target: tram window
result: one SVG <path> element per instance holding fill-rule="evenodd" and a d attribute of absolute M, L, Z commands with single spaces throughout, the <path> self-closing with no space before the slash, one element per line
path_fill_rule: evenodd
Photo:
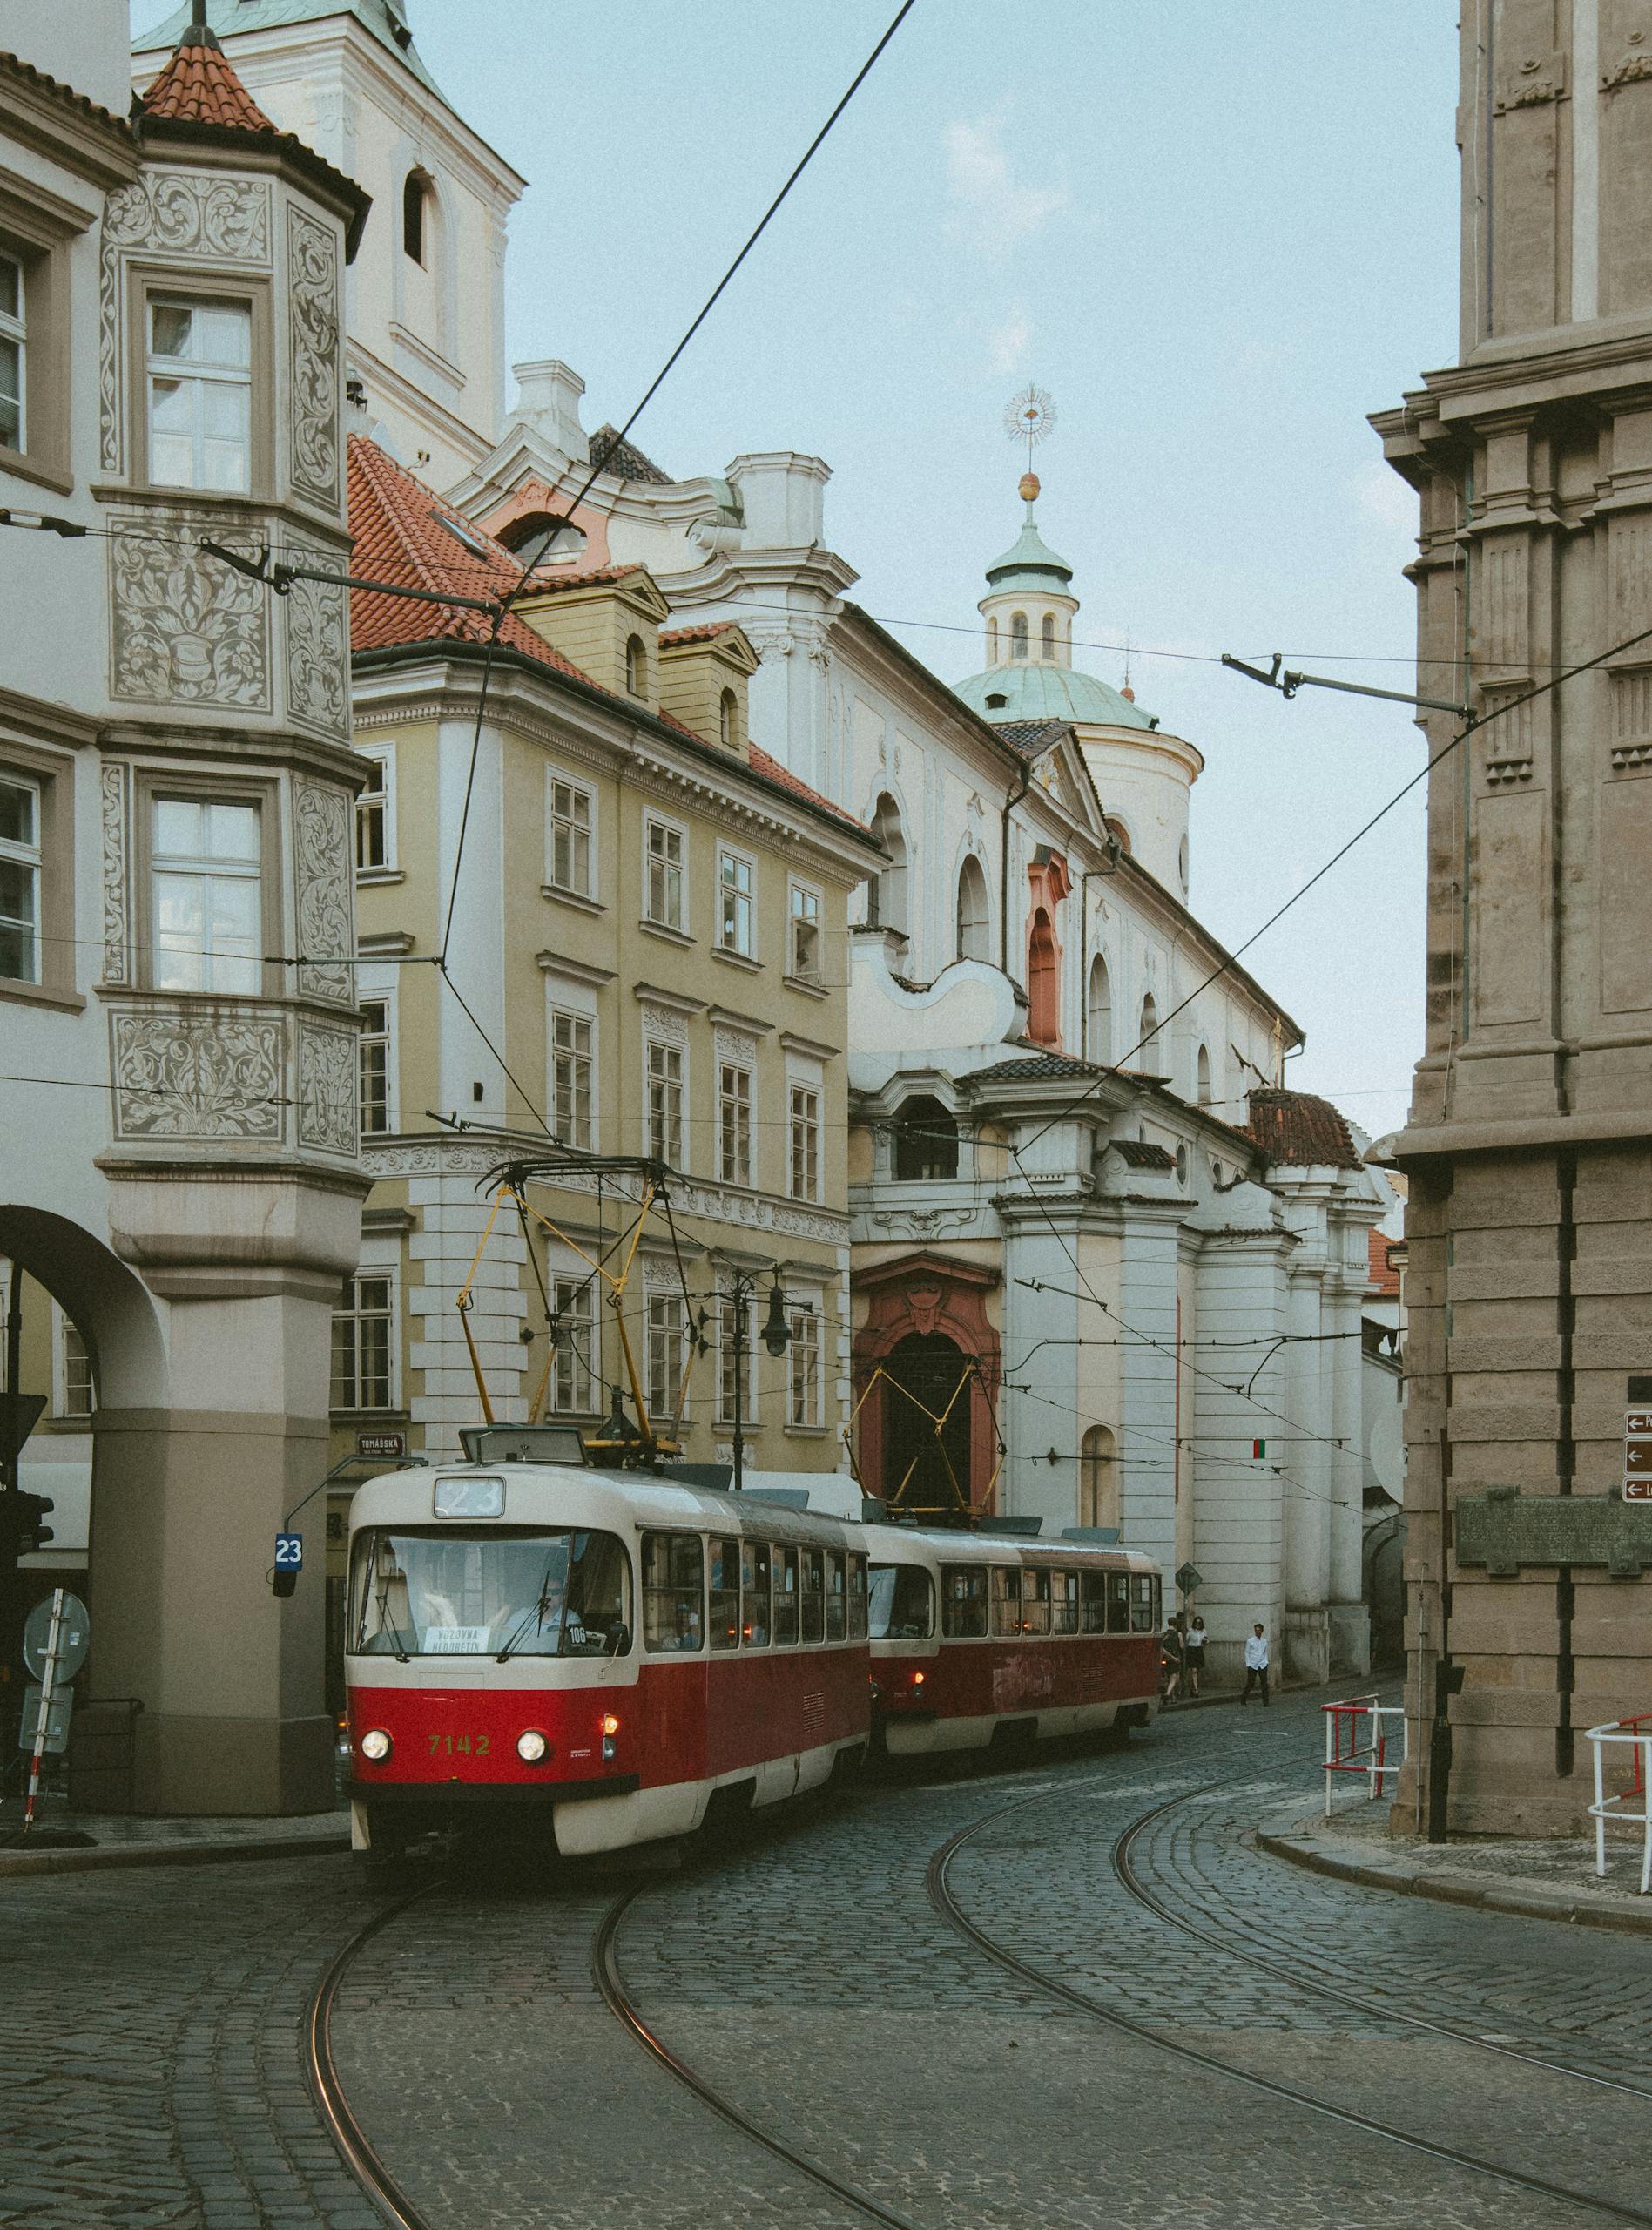
<path fill-rule="evenodd" d="M 1051 1629 L 1051 1574 L 1045 1570 L 1025 1570 L 1022 1576 L 1022 1630 L 1025 1634 L 1047 1635 Z"/>
<path fill-rule="evenodd" d="M 612 1534 L 582 1530 L 546 1532 L 467 1531 L 448 1523 L 439 1532 L 363 1531 L 355 1542 L 352 1597 L 356 1606 L 352 1645 L 355 1652 L 387 1656 L 604 1656 L 627 1638 L 630 1617 L 630 1567 L 624 1547 Z"/>
<path fill-rule="evenodd" d="M 1107 1574 L 1088 1571 L 1082 1576 L 1082 1631 L 1087 1633 L 1099 1633 L 1106 1631 L 1106 1595 Z"/>
<path fill-rule="evenodd" d="M 1077 1573 L 1059 1571 L 1051 1575 L 1051 1632 L 1059 1634 L 1074 1634 L 1079 1631 L 1078 1578 Z"/>
<path fill-rule="evenodd" d="M 934 1633 L 934 1587 L 928 1572 L 919 1565 L 872 1564 L 869 1575 L 869 1629 L 872 1639 L 927 1639 Z"/>
<path fill-rule="evenodd" d="M 710 1634 L 712 1651 L 736 1648 L 740 1637 L 740 1545 L 738 1540 L 719 1537 L 710 1542 Z"/>
<path fill-rule="evenodd" d="M 1109 1632 L 1122 1632 L 1129 1631 L 1129 1578 L 1128 1573 L 1115 1571 L 1107 1575 L 1108 1603 L 1107 1629 Z"/>
<path fill-rule="evenodd" d="M 767 1647 L 770 1639 L 770 1551 L 765 1544 L 748 1541 L 742 1544 L 741 1555 L 742 1641 L 746 1647 Z"/>
<path fill-rule="evenodd" d="M 841 1641 L 846 1638 L 847 1628 L 846 1578 L 844 1554 L 839 1551 L 830 1551 L 826 1558 L 826 1639 L 829 1641 Z"/>
<path fill-rule="evenodd" d="M 984 1638 L 988 1631 L 988 1573 L 984 1567 L 941 1566 L 943 1603 L 942 1633 L 947 1639 Z"/>
<path fill-rule="evenodd" d="M 818 1548 L 803 1551 L 801 1559 L 801 1577 L 802 1582 L 800 1639 L 806 1643 L 821 1641 L 824 1632 L 825 1570 L 825 1552 Z"/>
<path fill-rule="evenodd" d="M 703 1546 L 698 1535 L 685 1533 L 645 1533 L 642 1545 L 644 1645 L 650 1652 L 699 1651 L 704 1645 L 703 1585 L 704 1572 Z"/>
<path fill-rule="evenodd" d="M 798 1553 L 794 1549 L 776 1548 L 771 1551 L 774 1590 L 772 1639 L 778 1646 L 796 1644 L 799 1635 Z"/>
<path fill-rule="evenodd" d="M 994 1632 L 1000 1635 L 1019 1635 L 1022 1630 L 1021 1591 L 1022 1575 L 1019 1567 L 995 1567 L 992 1572 L 994 1619 Z"/>
<path fill-rule="evenodd" d="M 1153 1632 L 1158 1630 L 1156 1596 L 1156 1583 L 1150 1575 L 1131 1575 L 1131 1629 L 1137 1632 Z"/>
<path fill-rule="evenodd" d="M 867 1634 L 867 1564 L 866 1556 L 853 1552 L 849 1558 L 849 1639 L 864 1640 Z"/>
<path fill-rule="evenodd" d="M 1152 1608 L 1151 1621 L 1152 1630 L 1156 1632 L 1161 1631 L 1163 1623 L 1162 1605 L 1162 1582 L 1156 1575 L 1152 1581 Z"/>

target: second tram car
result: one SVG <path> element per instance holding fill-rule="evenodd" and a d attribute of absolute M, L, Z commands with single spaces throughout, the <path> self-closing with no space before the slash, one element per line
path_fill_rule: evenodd
<path fill-rule="evenodd" d="M 1047 1736 L 1149 1724 L 1158 1710 L 1161 1582 L 1156 1565 L 1140 1554 L 1069 1536 L 1060 1538 L 873 1525 L 862 1530 L 870 1560 L 870 1639 L 877 1726 L 891 1754 L 984 1747 L 1007 1733 Z"/>

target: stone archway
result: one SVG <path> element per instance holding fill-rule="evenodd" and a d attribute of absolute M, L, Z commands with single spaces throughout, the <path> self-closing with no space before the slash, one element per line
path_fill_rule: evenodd
<path fill-rule="evenodd" d="M 969 1510 L 991 1509 L 1000 1447 L 995 1411 L 1001 1363 L 998 1335 L 986 1313 L 985 1295 L 999 1281 L 995 1269 L 924 1250 L 854 1273 L 855 1287 L 870 1302 L 868 1316 L 853 1342 L 860 1474 L 869 1492 L 880 1494 L 907 1478 L 941 1505 L 925 1509 L 932 1522 L 963 1517 L 953 1499 L 948 1464 Z M 953 1395 L 959 1395 L 939 1436 L 921 1413 L 945 1411 Z"/>

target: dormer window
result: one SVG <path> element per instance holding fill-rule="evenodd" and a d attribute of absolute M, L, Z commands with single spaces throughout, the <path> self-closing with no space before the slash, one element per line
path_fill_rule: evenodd
<path fill-rule="evenodd" d="M 640 699 L 645 699 L 647 694 L 647 659 L 645 647 L 640 637 L 633 633 L 627 640 L 625 650 L 625 680 L 628 693 Z"/>
<path fill-rule="evenodd" d="M 408 173 L 404 182 L 402 199 L 402 226 L 404 252 L 410 260 L 421 267 L 425 264 L 425 248 L 427 182 L 421 172 L 415 171 Z"/>
<path fill-rule="evenodd" d="M 1010 657 L 1012 660 L 1025 660 L 1028 654 L 1028 624 L 1026 613 L 1018 612 L 1011 615 L 1010 630 Z"/>

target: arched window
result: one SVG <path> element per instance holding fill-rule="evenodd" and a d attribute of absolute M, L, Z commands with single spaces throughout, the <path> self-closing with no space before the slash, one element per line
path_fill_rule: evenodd
<path fill-rule="evenodd" d="M 1016 612 L 1011 615 L 1010 632 L 1010 656 L 1013 660 L 1025 660 L 1028 653 L 1028 625 L 1027 615 L 1023 612 Z"/>
<path fill-rule="evenodd" d="M 625 652 L 625 679 L 628 692 L 636 697 L 645 698 L 647 693 L 647 659 L 645 648 L 640 637 L 634 634 L 628 639 Z"/>
<path fill-rule="evenodd" d="M 959 1144 L 956 1119 L 939 1100 L 929 1095 L 914 1095 L 903 1100 L 895 1116 L 893 1126 L 893 1174 L 896 1181 L 918 1181 L 955 1177 L 958 1172 Z"/>
<path fill-rule="evenodd" d="M 996 617 L 988 619 L 988 665 L 996 665 L 999 659 L 999 630 Z"/>
<path fill-rule="evenodd" d="M 1106 1425 L 1096 1425 L 1087 1429 L 1081 1443 L 1079 1523 L 1087 1527 L 1118 1527 L 1121 1524 L 1115 1433 Z"/>
<path fill-rule="evenodd" d="M 1138 1051 L 1144 1055 L 1157 1050 L 1153 1044 L 1158 1026 L 1156 1002 L 1150 992 L 1143 997 L 1138 1035 Z"/>
<path fill-rule="evenodd" d="M 1086 1057 L 1093 1062 L 1110 1063 L 1112 1057 L 1112 1021 L 1110 979 L 1104 957 L 1098 953 L 1091 963 L 1088 990 L 1086 1024 Z"/>
<path fill-rule="evenodd" d="M 1035 915 L 1029 937 L 1028 970 L 1029 1004 L 1028 1034 L 1037 1043 L 1054 1046 L 1060 1043 L 1059 970 L 1053 928 L 1048 912 L 1041 907 Z"/>
<path fill-rule="evenodd" d="M 1208 1049 L 1203 1043 L 1197 1047 L 1197 1104 L 1203 1108 L 1210 1108 L 1213 1105 L 1211 1067 Z"/>
<path fill-rule="evenodd" d="M 425 223 L 428 183 L 423 174 L 415 170 L 408 174 L 404 182 L 402 199 L 402 227 L 404 252 L 410 260 L 422 267 L 425 262 Z"/>
<path fill-rule="evenodd" d="M 543 511 L 528 514 L 501 527 L 495 537 L 528 565 L 564 568 L 573 565 L 587 549 L 587 536 L 579 527 Z"/>
<path fill-rule="evenodd" d="M 719 739 L 724 747 L 732 750 L 738 747 L 738 702 L 734 692 L 725 689 L 721 694 L 719 704 Z"/>
<path fill-rule="evenodd" d="M 1046 660 L 1053 660 L 1055 655 L 1055 622 L 1054 615 L 1047 613 L 1043 617 L 1042 625 L 1042 656 Z"/>
<path fill-rule="evenodd" d="M 972 855 L 965 859 L 960 869 L 956 896 L 956 956 L 959 959 L 989 960 L 990 955 L 988 887 L 986 878 L 978 860 Z"/>
<path fill-rule="evenodd" d="M 883 792 L 877 801 L 871 825 L 890 862 L 868 886 L 868 922 L 906 934 L 907 926 L 907 855 L 899 805 L 891 794 Z"/>

